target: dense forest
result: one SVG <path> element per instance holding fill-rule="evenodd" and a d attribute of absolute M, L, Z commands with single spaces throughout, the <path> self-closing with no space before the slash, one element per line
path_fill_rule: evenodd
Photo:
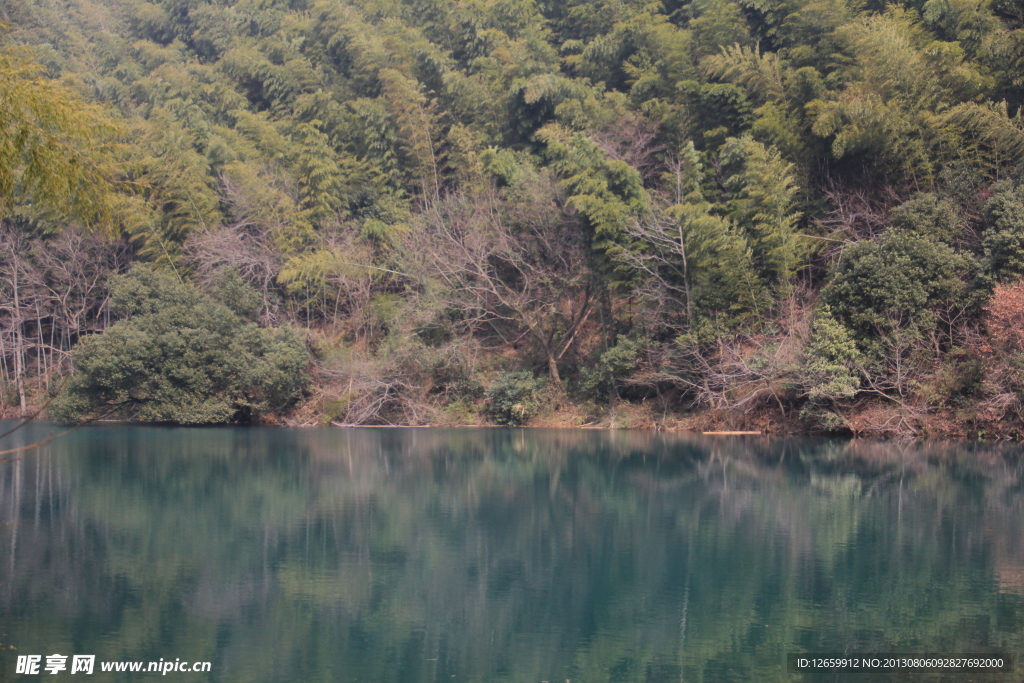
<path fill-rule="evenodd" d="M 903 435 L 1024 436 L 1024 123 L 1024 1 L 910 0 L 903 4 L 816 0 L 2 0 L 0 63 L 0 408 L 11 414 L 42 407 L 67 422 L 100 415 L 185 423 L 252 421 L 353 424 L 527 424 L 750 429 Z"/>

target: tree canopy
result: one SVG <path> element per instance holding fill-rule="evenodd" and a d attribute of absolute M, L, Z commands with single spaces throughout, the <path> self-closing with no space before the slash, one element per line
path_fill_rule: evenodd
<path fill-rule="evenodd" d="M 295 399 L 303 386 L 307 354 L 301 337 L 288 330 L 265 330 L 243 320 L 230 308 L 175 280 L 172 274 L 156 272 L 140 265 L 125 276 L 116 277 L 111 285 L 113 312 L 127 317 L 101 334 L 84 340 L 74 351 L 75 373 L 52 409 L 55 418 L 72 422 L 112 410 L 139 420 L 196 424 L 254 420 L 264 413 L 279 410 Z"/>
<path fill-rule="evenodd" d="M 315 341 L 313 412 L 356 420 L 418 422 L 483 401 L 496 378 L 523 371 L 550 377 L 547 392 L 593 396 L 584 366 L 595 366 L 626 338 L 634 360 L 599 394 L 734 411 L 744 421 L 768 406 L 793 416 L 807 399 L 807 365 L 846 366 L 846 338 L 853 339 L 865 365 L 839 382 L 850 403 L 881 396 L 921 419 L 964 398 L 946 379 L 963 371 L 959 353 L 983 362 L 983 306 L 996 285 L 1011 286 L 1024 275 L 1022 23 L 1017 5 L 940 2 L 893 4 L 797 0 L 772 5 L 739 0 L 552 2 L 537 0 L 17 0 L 4 5 L 9 27 L 0 59 L 0 216 L 28 240 L 102 225 L 139 260 L 223 299 L 227 271 L 252 291 L 247 315 L 263 329 L 304 326 Z M 19 298 L 36 264 L 12 257 L 6 286 L 20 301 L 4 319 L 3 380 L 62 367 L 80 337 L 64 302 L 34 290 L 27 305 Z M 1018 400 L 1012 382 L 994 379 L 971 399 L 998 412 Z M 897 358 L 906 378 L 894 393 L 884 377 Z M 87 307 L 106 328 L 111 308 Z"/>
<path fill-rule="evenodd" d="M 11 44 L 5 39 L 10 27 L 0 22 L 0 112 L 4 113 L 0 127 L 0 220 L 15 216 L 25 219 L 50 217 L 48 223 L 70 217 L 101 225 L 110 222 L 114 210 L 112 192 L 117 170 L 113 155 L 118 125 L 103 107 L 86 101 L 66 85 L 47 77 L 42 66 L 33 59 L 35 51 Z"/>

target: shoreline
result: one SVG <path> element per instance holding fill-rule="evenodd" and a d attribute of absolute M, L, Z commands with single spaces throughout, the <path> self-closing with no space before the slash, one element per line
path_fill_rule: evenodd
<path fill-rule="evenodd" d="M 419 424 L 349 424 L 323 419 L 309 419 L 310 415 L 296 416 L 295 412 L 263 416 L 259 421 L 205 424 L 164 423 L 108 418 L 92 421 L 86 424 L 111 424 L 195 427 L 260 427 L 356 429 L 360 428 L 409 429 L 498 429 L 502 428 L 607 431 L 662 432 L 700 436 L 739 437 L 781 437 L 862 438 L 895 441 L 918 440 L 946 440 L 1015 443 L 1024 442 L 1016 420 L 999 420 L 986 424 L 970 423 L 939 413 L 914 415 L 915 422 L 909 422 L 904 414 L 903 429 L 893 429 L 893 417 L 875 422 L 856 422 L 857 429 L 827 431 L 810 427 L 793 418 L 768 411 L 746 414 L 708 410 L 683 415 L 672 414 L 653 417 L 649 413 L 638 415 L 637 406 L 628 403 L 611 407 L 601 418 L 580 423 L 575 404 L 570 411 L 563 409 L 540 415 L 525 425 L 502 425 L 481 421 L 457 423 L 442 419 L 425 421 Z M 2 420 L 50 421 L 36 406 L 21 414 L 8 410 L 0 413 Z M 877 415 L 877 406 L 870 406 L 871 412 Z M 859 418 L 854 412 L 850 419 Z"/>

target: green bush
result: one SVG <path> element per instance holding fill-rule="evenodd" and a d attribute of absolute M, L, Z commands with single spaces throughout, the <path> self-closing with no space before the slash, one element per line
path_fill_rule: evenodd
<path fill-rule="evenodd" d="M 985 361 L 972 350 L 958 348 L 954 348 L 943 357 L 941 364 L 933 376 L 922 382 L 921 392 L 930 405 L 944 405 L 962 407 L 970 404 L 975 400 L 983 386 L 986 375 Z"/>
<path fill-rule="evenodd" d="M 544 379 L 534 377 L 528 370 L 501 374 L 485 393 L 488 404 L 488 414 L 497 424 L 517 426 L 525 424 L 540 411 L 541 403 L 541 393 L 545 385 Z"/>
<path fill-rule="evenodd" d="M 988 273 L 997 281 L 1009 281 L 1014 280 L 1024 273 L 1024 187 L 1010 184 L 1003 184 L 992 187 L 995 193 L 985 204 L 985 228 L 982 244 Z"/>
<path fill-rule="evenodd" d="M 297 333 L 287 329 L 267 330 L 245 321 L 225 305 L 178 281 L 174 276 L 139 265 L 128 275 L 111 278 L 112 310 L 128 319 L 119 321 L 102 334 L 84 340 L 71 355 L 75 373 L 50 410 L 51 417 L 60 421 L 74 421 L 109 410 L 136 420 L 198 424 L 256 420 L 262 414 L 283 408 L 303 389 L 308 355 L 303 341 Z"/>
<path fill-rule="evenodd" d="M 873 346 L 871 340 L 901 329 L 911 334 L 922 334 L 936 328 L 943 318 L 950 319 L 979 303 L 970 283 L 978 268 L 972 258 L 958 253 L 946 244 L 903 230 L 892 230 L 876 241 L 859 242 L 849 247 L 834 272 L 832 278 L 822 291 L 822 302 L 829 306 L 837 321 L 851 331 L 863 349 Z"/>
<path fill-rule="evenodd" d="M 811 341 L 805 350 L 801 367 L 802 383 L 811 403 L 831 403 L 839 400 L 853 398 L 861 384 L 864 360 L 850 332 L 834 318 L 829 306 L 823 306 L 816 314 Z"/>
<path fill-rule="evenodd" d="M 235 268 L 223 268 L 216 272 L 209 286 L 209 293 L 216 300 L 223 304 L 240 317 L 249 321 L 255 321 L 258 317 L 263 301 L 258 291 L 244 280 Z"/>
<path fill-rule="evenodd" d="M 920 193 L 892 210 L 891 221 L 895 228 L 904 230 L 948 244 L 953 242 L 961 233 L 960 219 L 954 202 L 947 198 L 941 198 L 933 193 Z"/>
<path fill-rule="evenodd" d="M 586 367 L 581 370 L 581 376 L 579 385 L 581 394 L 588 400 L 603 401 L 613 397 L 617 392 L 619 380 L 634 371 L 638 366 L 643 342 L 619 335 L 616 345 L 602 353 L 595 367 Z"/>

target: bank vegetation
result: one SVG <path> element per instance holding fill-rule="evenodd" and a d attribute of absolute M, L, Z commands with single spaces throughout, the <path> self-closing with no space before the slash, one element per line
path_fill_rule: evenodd
<path fill-rule="evenodd" d="M 0 90 L 0 411 L 13 416 L 45 405 L 50 415 L 69 422 L 101 414 L 148 421 L 384 425 L 531 424 L 1019 438 L 1024 432 L 1024 122 L 1021 118 L 1024 6 L 1013 0 L 917 0 L 892 4 L 838 0 L 359 0 L 10 0 L 3 5 Z"/>

